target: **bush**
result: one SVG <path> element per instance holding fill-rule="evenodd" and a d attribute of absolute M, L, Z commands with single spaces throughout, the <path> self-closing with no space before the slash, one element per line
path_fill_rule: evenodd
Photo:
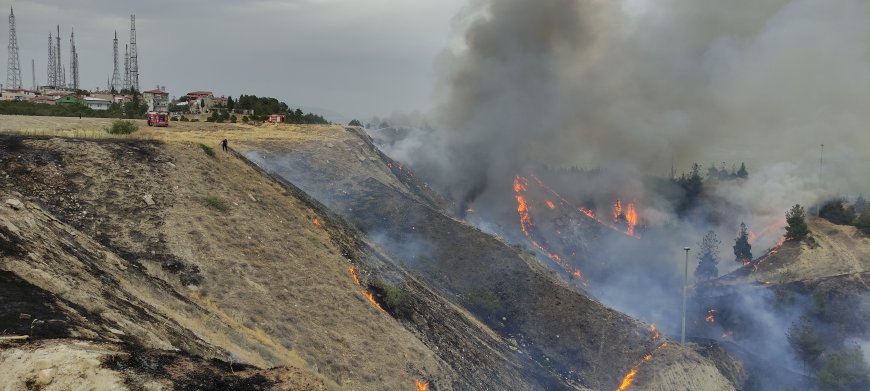
<path fill-rule="evenodd" d="M 111 127 L 105 129 L 107 133 L 114 134 L 130 134 L 134 132 L 138 131 L 138 126 L 131 121 L 125 120 L 117 120 L 112 123 Z"/>
<path fill-rule="evenodd" d="M 229 211 L 228 205 L 219 198 L 213 196 L 209 196 L 204 199 L 205 202 L 208 206 L 225 213 Z"/>
<path fill-rule="evenodd" d="M 250 120 L 248 116 L 243 116 L 242 118 L 242 122 L 245 123 L 249 122 L 249 120 Z"/>
<path fill-rule="evenodd" d="M 201 121 L 197 118 L 194 118 L 189 121 L 191 122 L 199 122 Z"/>
<path fill-rule="evenodd" d="M 818 374 L 818 382 L 820 387 L 824 390 L 857 390 L 870 388 L 870 369 L 864 359 L 863 352 L 860 347 L 856 347 L 832 353 L 828 357 L 824 365 Z"/>
<path fill-rule="evenodd" d="M 371 287 L 374 291 L 380 295 L 383 303 L 388 311 L 398 317 L 409 318 L 413 312 L 411 296 L 401 284 L 390 284 L 384 281 L 376 280 Z"/>
<path fill-rule="evenodd" d="M 202 149 L 204 153 L 210 157 L 214 157 L 215 155 L 214 149 L 209 146 L 204 144 L 199 144 L 200 148 Z"/>
<path fill-rule="evenodd" d="M 235 115 L 231 115 L 229 120 L 231 124 L 232 123 L 237 123 L 237 117 Z"/>

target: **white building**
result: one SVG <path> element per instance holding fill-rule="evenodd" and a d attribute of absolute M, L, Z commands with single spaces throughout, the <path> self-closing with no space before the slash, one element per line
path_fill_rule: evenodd
<path fill-rule="evenodd" d="M 101 111 L 108 110 L 112 102 L 104 99 L 92 97 L 83 97 L 82 103 L 93 110 L 97 110 Z"/>

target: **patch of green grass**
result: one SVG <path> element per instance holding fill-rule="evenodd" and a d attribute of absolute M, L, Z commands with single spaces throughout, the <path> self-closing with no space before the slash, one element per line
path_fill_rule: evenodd
<path fill-rule="evenodd" d="M 208 206 L 217 210 L 225 213 L 229 211 L 229 206 L 222 200 L 217 197 L 209 196 L 204 199 L 204 201 Z"/>
<path fill-rule="evenodd" d="M 125 120 L 115 120 L 110 127 L 105 129 L 107 133 L 112 134 L 130 134 L 138 131 L 138 126 L 131 121 Z"/>
<path fill-rule="evenodd" d="M 215 156 L 215 152 L 214 149 L 209 146 L 205 144 L 199 144 L 200 148 L 202 149 L 204 153 L 210 157 L 214 157 Z"/>
<path fill-rule="evenodd" d="M 486 311 L 492 312 L 500 308 L 501 304 L 499 297 L 491 291 L 480 288 L 474 288 L 466 291 L 464 297 L 474 306 L 481 308 Z"/>

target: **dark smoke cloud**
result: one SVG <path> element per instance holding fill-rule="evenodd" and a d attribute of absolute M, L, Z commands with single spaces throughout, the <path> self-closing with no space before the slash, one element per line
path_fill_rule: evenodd
<path fill-rule="evenodd" d="M 694 162 L 744 161 L 760 169 L 771 163 L 793 162 L 794 174 L 804 178 L 796 190 L 817 189 L 819 143 L 825 143 L 828 157 L 826 187 L 828 191 L 846 193 L 870 192 L 868 155 L 870 112 L 865 109 L 870 97 L 869 3 L 858 0 L 813 1 L 807 0 L 743 0 L 735 2 L 697 1 L 488 0 L 474 2 L 456 22 L 463 31 L 457 43 L 441 60 L 440 104 L 431 119 L 441 129 L 396 146 L 399 157 L 404 153 L 419 170 L 437 172 L 441 187 L 452 193 L 465 193 L 482 181 L 501 184 L 517 170 L 536 164 L 603 166 L 624 172 L 629 179 L 637 173 L 665 174 L 673 161 L 681 168 Z"/>

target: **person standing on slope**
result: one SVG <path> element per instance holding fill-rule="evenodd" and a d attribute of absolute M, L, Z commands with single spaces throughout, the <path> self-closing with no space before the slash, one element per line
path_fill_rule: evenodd
<path fill-rule="evenodd" d="M 221 142 L 221 146 L 223 151 L 226 152 L 228 152 L 228 141 L 227 139 L 223 139 Z"/>

